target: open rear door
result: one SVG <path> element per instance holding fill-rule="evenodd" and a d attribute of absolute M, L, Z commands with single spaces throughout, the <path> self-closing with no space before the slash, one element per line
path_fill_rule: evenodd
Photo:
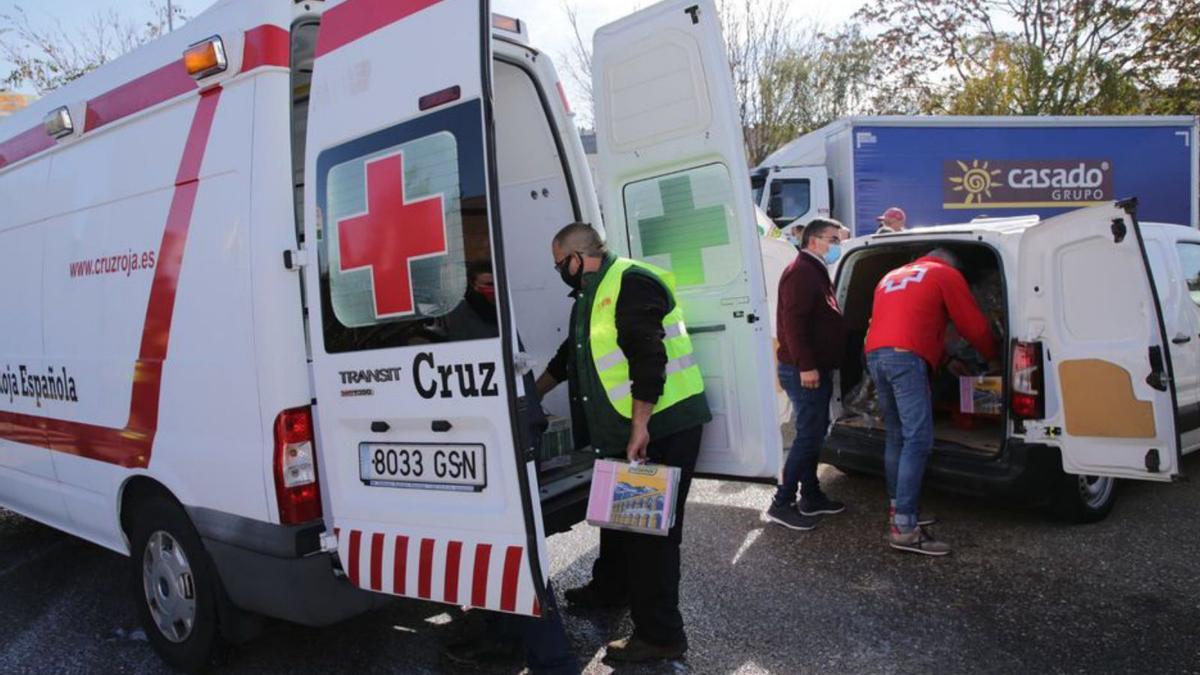
<path fill-rule="evenodd" d="M 533 465 L 516 449 L 511 334 L 491 159 L 490 46 L 488 3 L 472 0 L 372 1 L 332 2 L 322 18 L 315 61 L 306 155 L 305 234 L 310 260 L 306 268 L 318 447 L 326 523 L 336 533 L 341 563 L 352 584 L 377 592 L 529 615 L 538 615 L 545 571 L 539 503 L 530 489 Z M 499 289 L 499 328 L 464 317 L 468 266 L 493 266 Z M 486 328 L 464 332 L 463 325 Z"/>
<path fill-rule="evenodd" d="M 599 29 L 594 37 L 593 72 L 601 198 L 609 242 L 617 250 L 673 271 L 715 419 L 706 427 L 698 472 L 749 478 L 775 478 L 782 459 L 780 432 L 775 411 L 774 375 L 766 293 L 743 137 L 717 12 L 712 0 L 667 0 Z"/>
<path fill-rule="evenodd" d="M 1172 365 L 1161 310 L 1132 203 L 1121 203 L 1090 207 L 1052 218 L 1030 228 L 1023 236 L 1020 247 L 1018 310 L 1023 317 L 1013 324 L 1018 339 L 1042 343 L 1046 385 L 1045 420 L 1027 424 L 1034 432 L 1031 439 L 1061 446 L 1065 471 L 1078 474 L 1168 481 L 1179 472 L 1179 445 Z"/>

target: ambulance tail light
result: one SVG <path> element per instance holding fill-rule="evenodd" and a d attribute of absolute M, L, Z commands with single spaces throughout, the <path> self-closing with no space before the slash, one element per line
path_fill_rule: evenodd
<path fill-rule="evenodd" d="M 215 36 L 194 44 L 185 50 L 183 59 L 188 74 L 197 80 L 225 71 L 227 67 L 227 61 L 223 43 L 220 37 Z"/>
<path fill-rule="evenodd" d="M 322 514 L 313 433 L 313 424 L 310 406 L 285 410 L 277 416 L 274 426 L 274 468 L 277 500 L 281 524 L 288 525 L 303 523 L 318 519 Z"/>
<path fill-rule="evenodd" d="M 556 88 L 564 108 L 565 112 L 568 116 L 575 116 L 571 106 L 571 105 L 561 81 L 556 81 Z"/>
<path fill-rule="evenodd" d="M 1012 367 L 1010 408 L 1014 416 L 1019 419 L 1043 419 L 1045 414 L 1045 396 L 1042 345 L 1040 342 L 1024 342 L 1018 341 L 1014 343 L 1011 362 Z"/>

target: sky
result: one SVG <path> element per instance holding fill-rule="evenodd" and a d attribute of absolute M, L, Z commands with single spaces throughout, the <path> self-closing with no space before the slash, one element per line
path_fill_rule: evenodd
<path fill-rule="evenodd" d="M 523 19 L 527 22 L 532 44 L 551 56 L 557 65 L 569 98 L 578 102 L 582 97 L 563 64 L 571 48 L 571 35 L 562 0 L 492 0 L 492 11 Z M 24 7 L 34 24 L 50 24 L 57 19 L 69 30 L 84 23 L 97 12 L 111 8 L 133 19 L 150 16 L 149 0 L 0 0 L 0 14 L 8 14 L 17 6 Z M 826 0 L 790 0 L 789 10 L 794 19 L 830 27 L 842 22 L 863 4 L 865 0 L 843 0 L 837 3 Z M 587 33 L 585 39 L 590 40 L 590 33 L 598 27 L 652 3 L 648 0 L 572 0 L 578 8 L 581 27 Z M 193 17 L 212 4 L 214 0 L 172 0 Z M 0 78 L 9 72 L 12 65 L 0 58 Z M 291 0 L 242 0 L 246 2 L 291 2 Z"/>

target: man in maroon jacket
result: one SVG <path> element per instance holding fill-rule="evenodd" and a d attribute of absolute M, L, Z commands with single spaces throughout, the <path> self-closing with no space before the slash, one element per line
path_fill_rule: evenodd
<path fill-rule="evenodd" d="M 865 347 L 868 368 L 877 388 L 879 407 L 886 425 L 885 468 L 890 504 L 890 546 L 900 550 L 935 556 L 948 555 L 950 546 L 937 540 L 919 525 L 918 505 L 925 466 L 934 442 L 930 376 L 942 363 L 947 318 L 953 322 L 958 332 L 989 362 L 996 358 L 996 346 L 988 324 L 959 269 L 958 258 L 948 249 L 940 248 L 884 276 L 875 289 L 873 312 Z"/>
<path fill-rule="evenodd" d="M 824 496 L 816 474 L 819 451 L 829 425 L 829 407 L 832 394 L 832 370 L 838 366 L 844 352 L 846 334 L 843 317 L 837 302 L 827 266 L 837 260 L 845 228 L 835 220 L 815 219 L 803 228 L 800 253 L 783 273 L 779 285 L 776 323 L 779 345 L 777 353 L 779 382 L 790 398 L 795 412 L 796 435 L 786 461 L 781 481 L 772 503 L 764 515 L 766 519 L 794 530 L 811 530 L 819 515 L 841 513 L 845 506 Z M 801 496 L 798 506 L 796 502 L 798 488 Z"/>

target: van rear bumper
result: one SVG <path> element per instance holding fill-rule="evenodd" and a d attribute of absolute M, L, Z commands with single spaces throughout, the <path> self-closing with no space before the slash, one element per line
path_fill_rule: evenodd
<path fill-rule="evenodd" d="M 925 485 L 937 489 L 974 496 L 1012 499 L 1025 503 L 1042 503 L 1048 499 L 1062 470 L 1059 450 L 1051 446 L 1027 443 L 1020 439 L 1009 438 L 998 456 L 988 458 L 967 456 L 955 453 L 933 451 L 926 468 Z M 879 475 L 884 475 L 884 444 L 882 432 L 834 427 L 822 450 L 821 461 L 841 468 Z"/>
<path fill-rule="evenodd" d="M 320 522 L 297 526 L 282 526 L 204 508 L 191 507 L 187 510 L 216 566 L 227 594 L 234 605 L 244 610 L 309 626 L 324 626 L 352 617 L 387 602 L 387 596 L 360 590 L 335 574 L 333 555 L 319 551 L 319 536 L 325 527 Z"/>

